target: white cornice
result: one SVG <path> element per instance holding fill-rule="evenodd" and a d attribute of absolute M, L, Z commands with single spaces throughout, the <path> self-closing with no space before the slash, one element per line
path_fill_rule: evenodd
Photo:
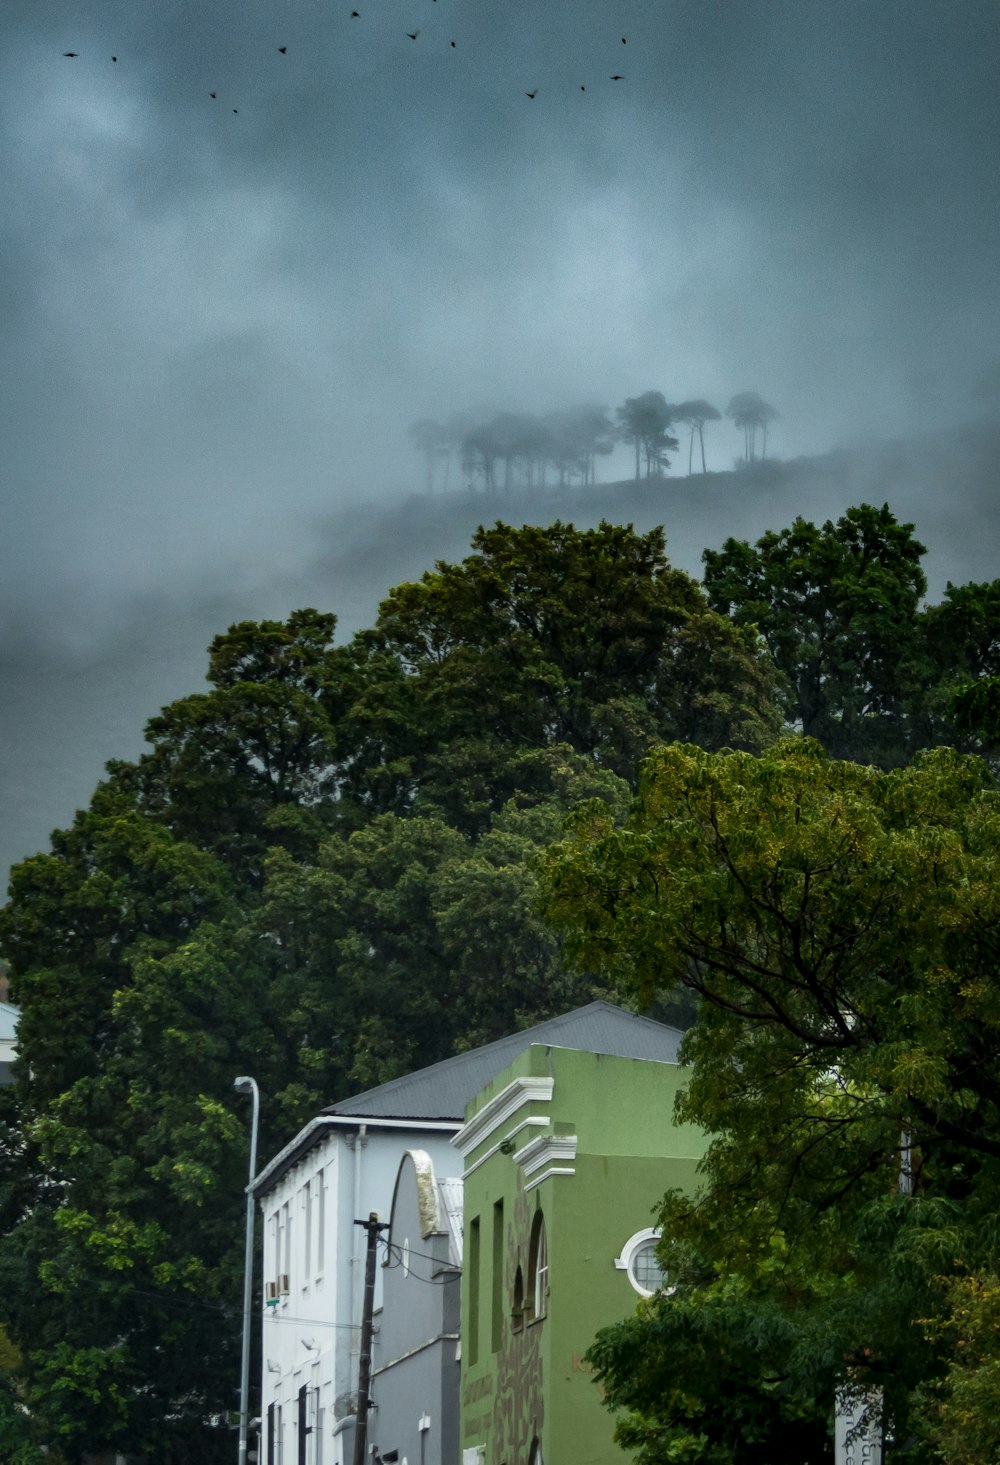
<path fill-rule="evenodd" d="M 576 1135 L 543 1134 L 536 1137 L 514 1155 L 514 1161 L 523 1169 L 526 1180 L 542 1170 L 556 1165 L 572 1166 L 577 1152 L 578 1139 Z M 555 1173 L 566 1174 L 575 1174 L 575 1168 L 561 1168 Z"/>
<path fill-rule="evenodd" d="M 558 1167 L 553 1166 L 537 1174 L 525 1183 L 524 1190 L 526 1194 L 551 1177 L 565 1175 L 572 1176 L 576 1174 L 574 1168 Z"/>
<path fill-rule="evenodd" d="M 515 1079 L 491 1099 L 451 1140 L 464 1158 L 524 1105 L 531 1102 L 546 1103 L 551 1101 L 554 1084 L 553 1077 L 526 1076 Z"/>
<path fill-rule="evenodd" d="M 463 1170 L 463 1180 L 467 1178 L 496 1154 L 500 1152 L 511 1153 L 513 1138 L 526 1128 L 535 1127 L 547 1127 L 550 1122 L 548 1116 L 528 1116 L 485 1150 L 470 1164 Z"/>

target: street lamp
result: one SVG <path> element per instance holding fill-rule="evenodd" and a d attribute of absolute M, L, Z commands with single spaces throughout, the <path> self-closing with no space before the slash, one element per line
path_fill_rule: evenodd
<path fill-rule="evenodd" d="M 255 1177 L 259 1111 L 259 1089 L 253 1077 L 241 1076 L 235 1079 L 234 1087 L 238 1093 L 252 1095 L 252 1120 L 248 1186 L 247 1190 L 245 1240 L 244 1292 L 240 1396 L 238 1465 L 246 1465 L 247 1453 L 250 1337 L 252 1290 L 254 1215 L 255 1201 L 252 1188 Z"/>

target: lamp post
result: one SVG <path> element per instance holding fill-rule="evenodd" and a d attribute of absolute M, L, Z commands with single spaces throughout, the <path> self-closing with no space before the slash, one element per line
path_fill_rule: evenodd
<path fill-rule="evenodd" d="M 252 1117 L 249 1174 L 246 1208 L 244 1282 L 239 1428 L 238 1465 L 246 1465 L 247 1453 L 250 1334 L 252 1297 L 254 1215 L 255 1200 L 251 1189 L 255 1177 L 259 1111 L 259 1089 L 253 1077 L 241 1076 L 235 1079 L 234 1087 L 238 1093 L 252 1095 Z"/>

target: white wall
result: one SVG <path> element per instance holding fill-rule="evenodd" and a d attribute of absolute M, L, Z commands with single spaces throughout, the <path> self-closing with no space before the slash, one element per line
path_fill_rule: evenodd
<path fill-rule="evenodd" d="M 374 1211 L 387 1220 L 397 1173 L 404 1151 L 419 1145 L 445 1174 L 455 1158 L 449 1139 L 461 1126 L 442 1123 L 431 1128 L 418 1122 L 338 1120 L 319 1132 L 311 1146 L 260 1198 L 263 1226 L 262 1398 L 259 1411 L 251 1404 L 251 1414 L 261 1416 L 260 1465 L 268 1460 L 266 1433 L 269 1406 L 274 1404 L 276 1424 L 280 1410 L 280 1450 L 274 1450 L 275 1465 L 298 1465 L 298 1394 L 304 1384 L 309 1390 L 309 1420 L 314 1432 L 307 1438 L 306 1465 L 352 1465 L 353 1418 L 348 1400 L 357 1387 L 358 1351 L 364 1275 L 366 1232 L 353 1223 Z M 288 1277 L 275 1306 L 267 1305 L 268 1284 Z M 376 1270 L 376 1309 L 381 1305 L 381 1267 Z M 372 1361 L 378 1366 L 378 1339 L 376 1334 Z"/>

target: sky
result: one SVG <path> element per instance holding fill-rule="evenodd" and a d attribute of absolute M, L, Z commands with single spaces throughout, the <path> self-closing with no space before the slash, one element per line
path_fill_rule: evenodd
<path fill-rule="evenodd" d="M 392 510 L 424 482 L 407 426 L 466 410 L 555 410 L 586 400 L 613 407 L 646 389 L 725 404 L 736 391 L 757 390 L 779 411 L 769 446 L 784 458 L 961 423 L 1000 400 L 1000 289 L 997 285 L 1000 11 L 994 0 L 128 0 L 6 0 L 0 10 L 0 509 L 0 862 L 36 848 L 88 798 L 105 758 L 138 752 L 142 721 L 167 697 L 195 689 L 207 634 L 235 617 L 282 613 L 314 588 L 353 630 L 390 586 L 397 545 L 368 533 L 361 558 L 350 548 L 352 511 L 385 512 L 386 535 L 400 532 Z M 728 422 L 708 434 L 709 468 L 731 468 L 742 441 Z"/>

